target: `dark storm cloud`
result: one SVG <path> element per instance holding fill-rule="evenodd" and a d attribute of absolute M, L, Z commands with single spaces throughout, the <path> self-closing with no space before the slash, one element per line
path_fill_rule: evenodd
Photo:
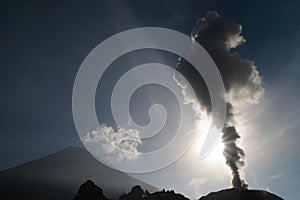
<path fill-rule="evenodd" d="M 239 167 L 244 165 L 243 159 L 245 155 L 244 151 L 238 147 L 237 143 L 236 143 L 240 136 L 236 129 L 235 125 L 234 112 L 246 104 L 252 104 L 257 102 L 263 94 L 264 90 L 261 86 L 261 78 L 253 61 L 242 59 L 238 52 L 232 50 L 235 48 L 245 43 L 246 41 L 241 34 L 242 30 L 241 26 L 232 20 L 221 16 L 216 12 L 209 12 L 202 19 L 198 20 L 192 31 L 192 38 L 203 46 L 210 55 L 216 64 L 221 74 L 225 86 L 226 94 L 227 110 L 225 122 L 222 132 L 223 132 L 222 139 L 224 143 L 224 155 L 226 159 L 226 164 L 231 168 L 233 176 L 232 185 L 237 188 L 247 188 L 247 184 L 240 178 Z M 198 102 L 200 102 L 202 108 L 210 113 L 211 107 L 210 98 L 207 87 L 203 79 L 189 63 L 181 58 L 176 69 L 185 76 L 192 86 L 196 93 Z M 178 81 L 182 81 L 179 76 L 174 76 Z M 183 94 L 190 95 L 186 90 Z"/>

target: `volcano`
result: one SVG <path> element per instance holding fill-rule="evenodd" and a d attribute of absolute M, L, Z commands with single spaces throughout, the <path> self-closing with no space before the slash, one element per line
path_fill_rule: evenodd
<path fill-rule="evenodd" d="M 122 172 L 112 169 L 96 160 L 88 151 L 77 147 L 70 147 L 41 158 L 0 172 L 0 199 L 8 199 L 12 200 L 17 199 L 23 199 L 62 200 L 73 199 L 79 186 L 87 179 L 91 179 L 104 190 L 104 194 L 109 198 L 116 199 L 122 194 L 126 193 L 128 189 L 136 185 L 140 185 L 149 191 L 153 192 L 158 190 L 157 188 L 138 180 Z"/>

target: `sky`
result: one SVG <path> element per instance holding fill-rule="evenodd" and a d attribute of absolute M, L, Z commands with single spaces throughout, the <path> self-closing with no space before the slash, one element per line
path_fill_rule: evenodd
<path fill-rule="evenodd" d="M 208 11 L 215 10 L 221 15 L 232 19 L 243 26 L 242 33 L 247 42 L 237 48 L 242 57 L 254 61 L 263 79 L 262 84 L 266 91 L 259 104 L 251 107 L 237 117 L 244 122 L 241 144 L 246 152 L 246 164 L 244 174 L 250 187 L 269 190 L 287 199 L 296 199 L 299 195 L 299 167 L 300 161 L 298 157 L 300 134 L 299 81 L 300 26 L 298 22 L 300 15 L 298 11 L 300 4 L 295 1 L 178 1 L 127 1 L 76 1 L 72 2 L 54 1 L 1 1 L 0 11 L 1 37 L 1 72 L 0 85 L 2 93 L 0 108 L 0 132 L 1 136 L 0 147 L 0 169 L 6 169 L 51 153 L 69 146 L 82 146 L 74 125 L 72 113 L 72 91 L 76 74 L 83 60 L 94 47 L 107 38 L 122 31 L 134 28 L 152 26 L 169 28 L 183 33 L 189 36 L 197 20 L 203 17 Z M 225 164 L 214 164 L 215 173 L 206 170 L 209 163 L 196 164 L 187 156 L 168 169 L 169 173 L 162 171 L 140 178 L 154 184 L 168 188 L 175 188 L 191 197 L 230 186 L 230 173 Z M 175 65 L 174 55 L 166 55 L 161 59 L 156 57 L 156 52 L 137 52 L 139 59 L 127 58 L 116 60 L 115 67 L 124 63 L 128 66 L 155 59 L 159 61 Z M 107 87 L 96 96 L 97 111 L 107 113 L 106 123 L 111 123 L 111 115 L 105 106 L 111 88 Z M 182 184 L 174 185 L 175 181 L 170 177 L 159 179 L 162 174 L 169 174 L 179 172 L 177 178 L 182 178 Z M 191 173 L 182 175 L 183 169 L 190 169 Z M 110 76 L 111 70 L 106 77 L 113 79 L 121 75 Z M 203 170 L 197 171 L 198 164 Z"/>

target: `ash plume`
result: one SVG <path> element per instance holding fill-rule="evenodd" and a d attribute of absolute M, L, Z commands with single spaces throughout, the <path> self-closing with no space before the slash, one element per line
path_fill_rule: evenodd
<path fill-rule="evenodd" d="M 230 103 L 227 103 L 227 112 L 225 124 L 222 131 L 223 132 L 222 139 L 224 146 L 223 154 L 224 154 L 226 160 L 226 164 L 231 168 L 232 172 L 232 186 L 235 188 L 243 189 L 247 189 L 248 185 L 246 184 L 244 180 L 241 179 L 239 172 L 239 168 L 240 166 L 244 166 L 244 162 L 243 159 L 245 155 L 245 151 L 238 147 L 238 146 L 236 142 L 240 137 L 234 125 L 231 125 L 230 121 L 233 121 L 232 106 Z"/>
<path fill-rule="evenodd" d="M 219 69 L 221 75 L 225 86 L 226 94 L 225 100 L 227 104 L 227 109 L 225 123 L 222 132 L 222 140 L 224 144 L 224 149 L 223 153 L 226 159 L 226 164 L 231 168 L 232 174 L 232 185 L 234 188 L 247 189 L 247 184 L 240 178 L 240 169 L 244 164 L 244 158 L 245 154 L 243 150 L 239 147 L 237 142 L 240 137 L 236 127 L 237 123 L 234 118 L 236 112 L 247 105 L 257 103 L 264 93 L 264 90 L 261 85 L 261 78 L 254 62 L 246 59 L 242 59 L 239 53 L 233 49 L 247 42 L 241 34 L 242 30 L 242 26 L 230 19 L 220 16 L 216 11 L 210 11 L 203 18 L 197 21 L 191 33 L 193 40 L 201 44 L 210 55 Z M 193 66 L 183 59 L 179 59 L 176 69 L 188 80 L 196 93 L 197 99 L 193 100 L 186 88 L 182 86 L 182 93 L 188 101 L 201 106 L 192 106 L 195 108 L 205 110 L 208 114 L 211 110 L 211 103 L 208 89 L 203 79 Z M 175 80 L 182 85 L 182 80 L 178 74 L 175 74 Z M 196 113 L 202 113 L 197 110 Z"/>

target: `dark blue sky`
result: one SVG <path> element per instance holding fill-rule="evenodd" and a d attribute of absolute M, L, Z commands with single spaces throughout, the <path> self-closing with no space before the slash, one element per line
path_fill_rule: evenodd
<path fill-rule="evenodd" d="M 1 43 L 0 62 L 1 67 L 0 82 L 1 91 L 0 116 L 0 132 L 1 136 L 0 145 L 0 169 L 4 169 L 42 156 L 68 146 L 82 146 L 75 129 L 72 116 L 72 89 L 76 74 L 83 59 L 97 44 L 118 32 L 137 27 L 148 26 L 154 26 L 170 28 L 189 35 L 197 19 L 201 18 L 207 11 L 215 10 L 220 14 L 230 18 L 243 26 L 243 34 L 247 41 L 245 45 L 237 48 L 243 57 L 254 60 L 263 77 L 263 83 L 266 88 L 266 97 L 271 96 L 272 91 L 279 91 L 282 95 L 287 97 L 285 101 L 277 97 L 279 113 L 283 114 L 286 109 L 292 110 L 294 106 L 299 106 L 291 94 L 295 94 L 299 99 L 299 74 L 300 14 L 299 10 L 300 4 L 295 1 L 189 1 L 181 0 L 139 1 L 135 0 L 115 1 L 1 1 L 0 6 Z"/>

